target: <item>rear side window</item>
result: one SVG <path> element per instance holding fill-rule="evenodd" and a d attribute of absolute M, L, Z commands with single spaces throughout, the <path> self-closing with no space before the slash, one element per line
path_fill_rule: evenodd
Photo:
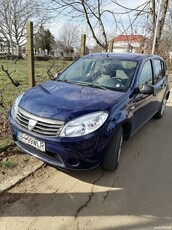
<path fill-rule="evenodd" d="M 165 75 L 165 66 L 163 61 L 161 60 L 156 60 L 155 58 L 154 63 L 154 82 L 156 82 L 160 79 Z"/>

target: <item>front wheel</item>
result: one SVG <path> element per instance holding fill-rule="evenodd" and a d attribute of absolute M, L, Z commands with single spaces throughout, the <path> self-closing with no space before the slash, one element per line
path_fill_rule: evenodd
<path fill-rule="evenodd" d="M 121 147 L 123 140 L 123 129 L 121 125 L 114 133 L 112 136 L 111 140 L 107 147 L 103 163 L 103 168 L 110 171 L 115 171 L 117 168 L 119 163 L 121 151 Z"/>
<path fill-rule="evenodd" d="M 165 97 L 162 102 L 161 105 L 160 109 L 159 110 L 155 115 L 154 118 L 160 119 L 160 117 L 161 119 L 163 115 L 164 115 L 166 107 L 167 100 L 166 97 Z"/>

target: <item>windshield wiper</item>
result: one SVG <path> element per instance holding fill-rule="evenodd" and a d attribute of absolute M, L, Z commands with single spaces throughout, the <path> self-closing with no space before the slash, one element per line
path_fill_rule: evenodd
<path fill-rule="evenodd" d="M 86 86 L 90 87 L 97 88 L 101 89 L 106 90 L 107 88 L 100 85 L 86 82 L 75 81 L 71 81 L 64 79 L 66 80 L 57 79 L 57 81 L 68 83 L 76 85 Z"/>
<path fill-rule="evenodd" d="M 65 82 L 66 83 L 73 84 L 77 85 L 77 82 L 73 81 L 70 81 L 65 79 L 65 80 L 58 79 L 55 81 Z"/>
<path fill-rule="evenodd" d="M 106 90 L 107 88 L 97 84 L 89 83 L 88 86 L 96 88 L 100 88 L 101 89 Z"/>
<path fill-rule="evenodd" d="M 95 88 L 99 88 L 104 90 L 108 89 L 107 88 L 100 85 L 86 82 L 77 82 L 78 85 L 81 85 Z"/>

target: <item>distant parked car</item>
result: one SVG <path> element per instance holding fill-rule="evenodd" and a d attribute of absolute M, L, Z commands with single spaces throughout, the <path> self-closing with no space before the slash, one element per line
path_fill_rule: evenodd
<path fill-rule="evenodd" d="M 29 89 L 17 98 L 9 113 L 9 120 L 14 141 L 22 150 L 36 157 L 49 164 L 61 169 L 80 170 L 93 168 L 102 165 L 104 169 L 111 170 L 116 170 L 120 159 L 121 147 L 123 140 L 127 140 L 131 136 L 147 122 L 151 117 L 162 118 L 170 92 L 165 62 L 161 57 L 152 55 L 100 53 L 102 54 L 90 54 L 83 57 L 78 60 L 61 73 L 57 75 L 55 79 Z"/>

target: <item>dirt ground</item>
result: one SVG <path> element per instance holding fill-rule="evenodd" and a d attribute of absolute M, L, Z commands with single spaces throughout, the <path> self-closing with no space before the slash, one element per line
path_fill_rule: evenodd
<path fill-rule="evenodd" d="M 0 115 L 0 142 L 4 143 L 2 146 L 4 147 L 0 149 L 0 179 L 2 184 L 2 181 L 8 180 L 8 178 L 13 176 L 20 172 L 26 165 L 27 164 L 29 160 L 29 156 L 24 153 L 21 152 L 12 141 L 12 138 L 10 132 L 10 128 L 9 128 L 7 115 L 4 115 L 2 112 Z M 11 137 L 11 144 L 8 144 L 5 146 L 5 139 L 10 139 Z"/>
<path fill-rule="evenodd" d="M 62 172 L 50 166 L 43 167 L 24 181 L 0 196 L 0 230 L 49 230 L 114 230 L 137 230 L 172 229 L 172 161 L 172 124 L 171 120 L 172 114 L 172 97 L 171 95 L 164 117 L 160 120 L 152 119 L 128 141 L 123 144 L 119 169 L 114 173 L 105 171 L 100 168 L 83 172 Z M 19 154 L 20 160 L 23 154 Z M 28 163 L 32 164 L 29 159 Z"/>
<path fill-rule="evenodd" d="M 170 98 L 167 104 L 167 109 L 164 117 L 160 120 L 151 120 L 136 134 L 128 141 L 123 143 L 121 159 L 119 167 L 117 171 L 112 173 L 102 170 L 101 168 L 84 172 L 62 172 L 52 167 L 45 165 L 21 183 L 20 183 L 12 189 L 0 195 L 0 230 L 7 230 L 78 230 L 144 230 L 165 229 L 172 230 L 172 143 L 171 139 L 172 135 L 172 92 Z M 31 168 L 38 160 L 18 150 L 14 145 L 10 145 L 7 149 L 0 153 L 0 161 L 7 160 L 14 163 L 14 167 L 0 167 L 0 183 L 22 172 L 28 164 Z"/>
<path fill-rule="evenodd" d="M 36 165 L 38 160 L 25 153 L 20 151 L 15 145 L 16 144 L 10 144 L 5 151 L 0 152 L 0 160 L 1 164 L 0 171 L 0 179 L 1 183 L 3 183 L 13 177 L 20 173 L 21 175 L 22 171 L 24 171 L 27 166 L 28 169 L 28 164 L 30 168 L 34 168 L 34 165 Z"/>

